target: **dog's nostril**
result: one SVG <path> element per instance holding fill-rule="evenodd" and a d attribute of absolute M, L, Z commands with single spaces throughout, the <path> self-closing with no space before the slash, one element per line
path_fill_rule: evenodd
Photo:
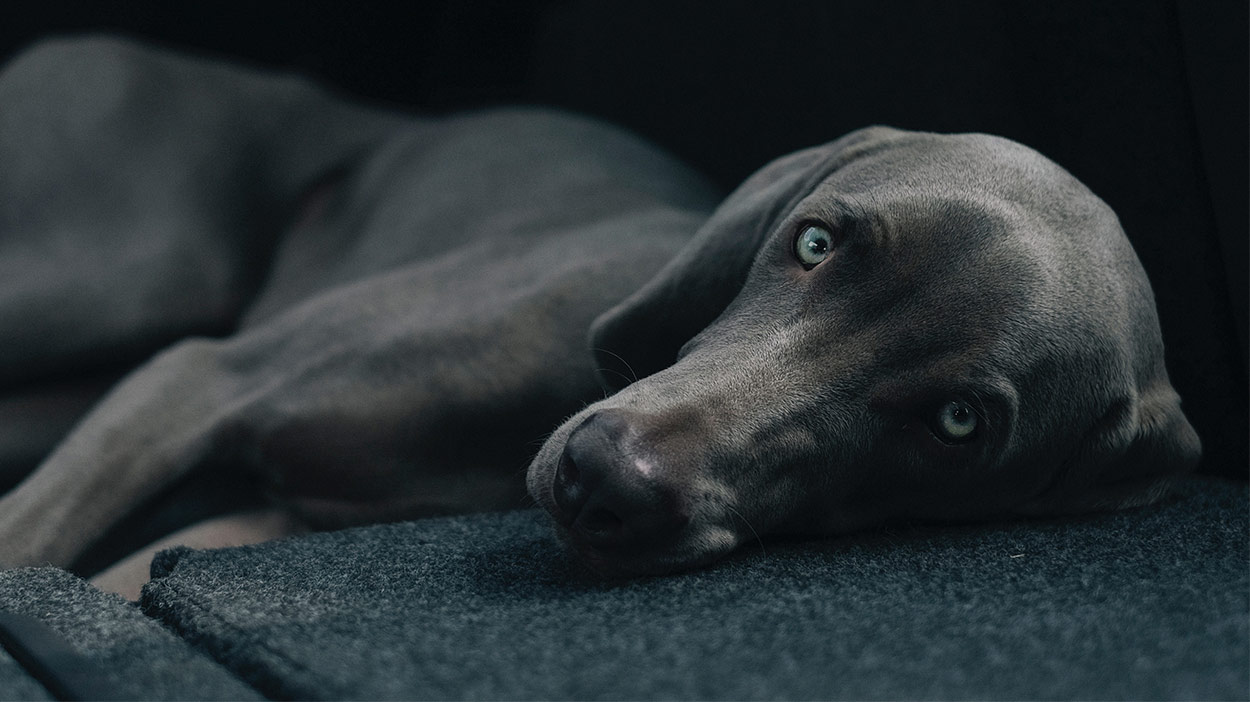
<path fill-rule="evenodd" d="M 553 490 L 556 517 L 579 546 L 602 550 L 625 551 L 643 549 L 675 537 L 689 520 L 680 492 L 665 482 L 669 479 L 664 468 L 673 456 L 655 452 L 638 438 L 645 435 L 646 418 L 619 410 L 604 410 L 590 415 L 570 433 L 555 472 Z"/>
<path fill-rule="evenodd" d="M 609 536 L 618 532 L 623 528 L 624 522 L 619 516 L 610 510 L 603 508 L 596 508 L 587 511 L 580 518 L 579 525 L 583 530 L 589 533 L 602 536 Z"/>
<path fill-rule="evenodd" d="M 576 463 L 567 448 L 562 456 L 556 472 L 553 488 L 553 498 L 560 511 L 560 521 L 568 526 L 578 517 L 586 498 L 586 490 L 580 481 L 581 475 Z"/>
<path fill-rule="evenodd" d="M 567 449 L 562 457 L 557 473 L 557 480 L 561 483 L 567 485 L 572 485 L 578 483 L 580 476 L 580 472 L 575 461 L 568 454 Z"/>

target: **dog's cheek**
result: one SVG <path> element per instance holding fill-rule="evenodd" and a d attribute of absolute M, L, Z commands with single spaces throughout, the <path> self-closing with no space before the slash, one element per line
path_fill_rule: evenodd
<path fill-rule="evenodd" d="M 933 459 L 918 441 L 935 441 L 932 437 L 913 434 L 911 429 L 862 417 L 859 426 L 842 434 L 838 442 L 824 449 L 824 464 L 813 470 L 806 484 L 805 507 L 807 530 L 816 533 L 841 534 L 877 527 L 906 516 L 931 499 L 930 495 L 949 486 L 944 485 L 952 476 L 949 466 Z"/>
<path fill-rule="evenodd" d="M 757 475 L 736 491 L 747 503 L 741 508 L 760 515 L 757 530 L 785 534 L 811 535 L 844 533 L 860 528 L 864 520 L 861 511 L 862 496 L 875 494 L 879 475 L 875 462 L 870 455 L 867 438 L 847 430 L 832 437 L 819 437 L 801 452 L 769 449 L 759 452 L 748 468 Z"/>

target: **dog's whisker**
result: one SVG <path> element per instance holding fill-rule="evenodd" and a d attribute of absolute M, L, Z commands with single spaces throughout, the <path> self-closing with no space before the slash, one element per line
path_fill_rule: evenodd
<path fill-rule="evenodd" d="M 758 532 L 756 530 L 746 518 L 736 509 L 732 505 L 725 503 L 725 507 L 734 515 L 738 517 L 747 527 L 751 531 L 760 547 L 762 554 L 767 557 L 767 551 L 764 543 Z"/>
<path fill-rule="evenodd" d="M 985 407 L 986 405 L 981 396 L 975 388 L 970 388 L 969 392 L 981 407 Z M 980 415 L 981 419 L 984 423 L 987 430 L 993 430 L 994 428 L 989 417 L 984 415 Z"/>
<path fill-rule="evenodd" d="M 597 367 L 595 371 L 602 373 L 610 373 L 620 377 L 625 380 L 629 384 L 636 382 L 636 378 L 631 379 L 629 376 L 614 369 L 601 367 Z M 604 394 L 605 398 L 611 395 L 612 391 L 605 389 Z"/>
<path fill-rule="evenodd" d="M 637 382 L 639 378 L 629 362 L 620 355 L 607 349 L 600 347 L 596 347 L 592 350 L 607 354 L 619 360 L 626 368 L 629 372 L 629 376 L 619 373 L 617 373 L 631 382 Z"/>
<path fill-rule="evenodd" d="M 540 437 L 533 439 L 528 442 L 528 445 L 532 446 L 539 447 L 546 443 L 555 432 L 551 431 L 547 432 Z"/>

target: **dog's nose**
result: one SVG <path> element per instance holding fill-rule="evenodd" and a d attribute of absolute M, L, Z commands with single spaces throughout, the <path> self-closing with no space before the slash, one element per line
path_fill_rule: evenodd
<path fill-rule="evenodd" d="M 564 523 L 575 539 L 595 548 L 621 549 L 640 548 L 655 545 L 676 534 L 689 520 L 689 513 L 670 476 L 665 476 L 660 462 L 645 443 L 643 418 L 622 410 L 604 410 L 591 415 L 572 432 L 565 446 L 555 479 L 554 497 Z"/>

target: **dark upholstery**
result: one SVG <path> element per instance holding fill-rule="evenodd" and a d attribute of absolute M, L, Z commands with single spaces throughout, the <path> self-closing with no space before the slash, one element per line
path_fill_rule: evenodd
<path fill-rule="evenodd" d="M 43 621 L 99 674 L 89 698 L 156 699 L 260 699 L 259 695 L 208 656 L 188 645 L 118 596 L 102 593 L 86 582 L 62 570 L 50 568 L 32 568 L 0 571 L 0 611 L 19 613 Z M 0 699 L 13 700 L 56 699 L 4 650 L 0 650 Z M 82 664 L 72 660 L 62 662 L 72 666 Z"/>
<path fill-rule="evenodd" d="M 1248 665 L 1250 511 L 1244 484 L 1207 478 L 1190 480 L 1160 505 L 1076 520 L 952 527 L 915 527 L 807 543 L 771 541 L 706 570 L 669 577 L 610 583 L 588 576 L 565 554 L 536 510 L 446 518 L 328 533 L 251 547 L 210 551 L 172 550 L 159 555 L 139 608 L 100 593 L 62 570 L 30 569 L 0 573 L 0 606 L 45 619 L 75 648 L 109 672 L 104 682 L 141 698 L 248 698 L 254 690 L 270 698 L 540 699 L 1245 699 L 1250 690 Z M 8 658 L 0 655 L 0 699 L 42 699 L 43 689 Z"/>
<path fill-rule="evenodd" d="M 1135 511 L 1064 521 L 898 530 L 809 543 L 765 543 L 706 571 L 612 584 L 584 575 L 566 555 L 537 511 L 438 519 L 344 531 L 239 549 L 165 552 L 153 566 L 157 579 L 145 589 L 141 607 L 272 698 L 633 699 L 678 698 L 1245 699 L 1248 689 L 1248 502 L 1244 484 L 1207 479 L 1190 481 L 1162 504 Z"/>

